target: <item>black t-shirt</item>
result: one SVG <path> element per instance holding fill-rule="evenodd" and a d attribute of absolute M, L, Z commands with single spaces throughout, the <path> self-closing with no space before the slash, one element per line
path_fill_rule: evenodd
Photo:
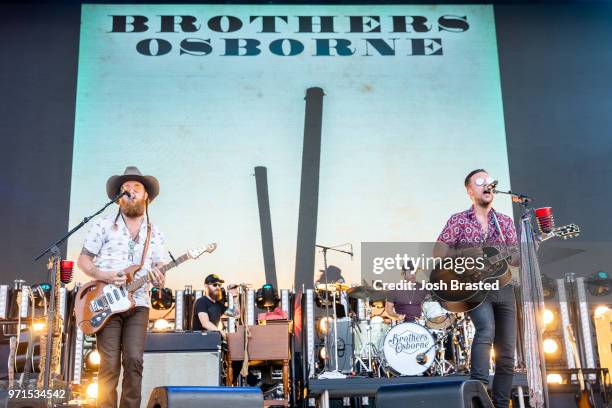
<path fill-rule="evenodd" d="M 192 324 L 192 330 L 196 331 L 200 331 L 204 330 L 200 321 L 198 314 L 201 312 L 207 313 L 209 318 L 210 322 L 216 326 L 218 325 L 221 317 L 227 308 L 221 303 L 218 303 L 213 301 L 206 296 L 202 296 L 195 302 L 194 309 Z"/>

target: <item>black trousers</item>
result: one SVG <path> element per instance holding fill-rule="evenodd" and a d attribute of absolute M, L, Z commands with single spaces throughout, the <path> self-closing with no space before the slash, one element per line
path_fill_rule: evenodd
<path fill-rule="evenodd" d="M 508 285 L 497 291 L 491 291 L 484 302 L 468 314 L 476 328 L 471 350 L 471 377 L 488 385 L 489 379 L 491 345 L 493 346 L 495 355 L 495 372 L 492 389 L 492 399 L 496 408 L 508 408 L 512 389 L 517 331 L 516 326 L 516 307 L 513 287 Z"/>
<path fill-rule="evenodd" d="M 149 309 L 145 307 L 137 307 L 113 316 L 109 320 L 102 330 L 97 333 L 97 347 L 101 357 L 98 378 L 98 393 L 97 406 L 105 408 L 117 407 L 117 388 L 121 367 L 123 367 L 123 375 L 120 408 L 139 408 L 141 401 L 141 391 L 144 347 L 149 316 Z"/>

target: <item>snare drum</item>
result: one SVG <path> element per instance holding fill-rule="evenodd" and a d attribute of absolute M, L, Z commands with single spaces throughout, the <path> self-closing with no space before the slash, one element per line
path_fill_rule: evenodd
<path fill-rule="evenodd" d="M 428 370 L 434 361 L 436 349 L 436 344 L 434 338 L 427 328 L 415 323 L 402 323 L 391 328 L 386 334 L 381 345 L 383 362 L 386 366 L 399 375 L 406 376 L 421 374 Z"/>
<path fill-rule="evenodd" d="M 456 319 L 455 315 L 451 313 L 446 310 L 436 301 L 428 301 L 423 304 L 423 321 L 426 327 L 435 330 L 444 330 L 450 327 L 454 323 Z"/>

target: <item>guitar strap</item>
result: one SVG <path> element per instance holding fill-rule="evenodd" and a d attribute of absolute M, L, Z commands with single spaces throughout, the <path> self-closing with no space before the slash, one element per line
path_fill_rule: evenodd
<path fill-rule="evenodd" d="M 493 218 L 497 229 L 503 241 L 504 245 L 506 251 L 508 251 L 508 245 L 505 237 L 501 228 L 495 211 L 493 211 Z M 510 283 L 515 286 L 521 285 L 520 284 L 520 278 L 515 271 L 515 269 L 510 268 L 511 278 L 509 283 Z"/>
<path fill-rule="evenodd" d="M 149 247 L 152 230 L 152 228 L 151 224 L 150 224 L 147 219 L 147 236 L 146 241 L 145 241 L 142 255 L 140 264 L 139 264 L 138 268 L 134 273 L 134 274 L 139 271 L 141 270 L 144 265 L 145 260 L 147 252 Z"/>
<path fill-rule="evenodd" d="M 499 224 L 499 222 L 495 211 L 493 209 L 493 218 L 497 229 L 507 249 L 507 242 Z"/>

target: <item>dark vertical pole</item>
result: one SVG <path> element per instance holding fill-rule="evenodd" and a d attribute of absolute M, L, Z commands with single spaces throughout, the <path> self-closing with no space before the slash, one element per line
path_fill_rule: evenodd
<path fill-rule="evenodd" d="M 301 181 L 298 228 L 294 288 L 312 288 L 314 279 L 314 270 L 318 200 L 321 140 L 322 118 L 323 98 L 324 94 L 323 89 L 317 87 L 307 89 L 305 98 L 306 102 Z"/>
<path fill-rule="evenodd" d="M 267 176 L 267 168 L 262 166 L 258 166 L 254 168 L 255 174 L 257 194 L 259 213 L 262 245 L 266 283 L 270 284 L 278 289 L 277 282 L 274 251 L 270 209 Z"/>

